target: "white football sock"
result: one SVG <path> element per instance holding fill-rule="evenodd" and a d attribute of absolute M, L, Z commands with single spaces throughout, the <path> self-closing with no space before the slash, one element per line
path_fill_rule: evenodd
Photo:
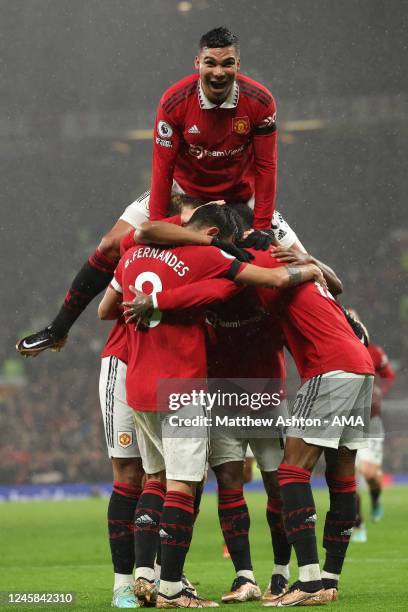
<path fill-rule="evenodd" d="M 321 576 L 319 564 L 310 564 L 303 566 L 299 567 L 299 580 L 302 582 L 319 581 L 321 580 Z"/>
<path fill-rule="evenodd" d="M 183 586 L 181 581 L 174 582 L 161 580 L 160 583 L 160 593 L 168 597 L 169 597 L 173 596 L 177 594 L 182 590 Z"/>
<path fill-rule="evenodd" d="M 321 574 L 322 579 L 327 579 L 339 581 L 340 575 L 335 574 L 327 572 L 328 571 L 323 570 Z"/>
<path fill-rule="evenodd" d="M 154 581 L 155 579 L 155 572 L 153 568 L 147 567 L 137 567 L 135 571 L 135 580 L 139 578 L 144 578 L 150 581 Z"/>
<path fill-rule="evenodd" d="M 287 565 L 283 565 L 275 564 L 273 570 L 272 575 L 281 575 L 287 580 L 289 580 L 289 574 L 290 576 L 289 568 L 289 564 Z"/>
<path fill-rule="evenodd" d="M 254 574 L 252 570 L 240 570 L 238 571 L 237 572 L 237 577 L 244 577 L 254 582 L 256 582 L 255 579 Z"/>
<path fill-rule="evenodd" d="M 114 576 L 114 585 L 113 590 L 116 590 L 121 587 L 125 585 L 129 585 L 133 586 L 134 585 L 134 581 L 133 574 L 128 575 L 126 574 L 121 574 L 115 573 Z"/>

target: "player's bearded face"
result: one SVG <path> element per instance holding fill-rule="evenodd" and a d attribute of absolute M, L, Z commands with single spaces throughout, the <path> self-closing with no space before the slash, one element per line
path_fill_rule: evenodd
<path fill-rule="evenodd" d="M 240 61 L 234 46 L 222 48 L 204 48 L 196 58 L 195 65 L 199 72 L 204 93 L 210 101 L 216 104 L 221 104 L 228 96 L 231 90 L 240 65 Z"/>

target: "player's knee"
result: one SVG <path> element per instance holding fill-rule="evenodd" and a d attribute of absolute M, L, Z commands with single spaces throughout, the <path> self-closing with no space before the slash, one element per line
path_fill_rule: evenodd
<path fill-rule="evenodd" d="M 142 481 L 144 474 L 142 463 L 140 458 L 113 458 L 112 461 L 114 480 L 115 480 L 124 484 L 140 487 L 142 486 Z"/>
<path fill-rule="evenodd" d="M 269 497 L 277 498 L 280 497 L 280 491 L 278 482 L 277 477 L 277 471 L 269 472 L 261 471 L 264 484 L 265 491 Z"/>
<path fill-rule="evenodd" d="M 325 456 L 327 468 L 327 472 L 331 473 L 335 473 L 340 476 L 345 477 L 353 476 L 355 473 L 355 465 L 356 451 L 348 449 L 347 447 L 342 446 L 337 449 L 330 449 L 325 451 Z"/>
<path fill-rule="evenodd" d="M 120 258 L 120 238 L 118 235 L 111 233 L 107 233 L 102 239 L 100 243 L 98 249 L 102 252 L 104 256 L 112 260 Z"/>
<path fill-rule="evenodd" d="M 310 444 L 306 444 L 301 438 L 288 438 L 286 444 L 282 463 L 299 467 L 307 470 L 312 471 L 316 464 L 322 452 L 323 448 Z"/>
<path fill-rule="evenodd" d="M 368 471 L 365 476 L 367 483 L 370 487 L 377 487 L 379 483 L 379 480 L 377 471 L 376 466 L 372 466 Z"/>
<path fill-rule="evenodd" d="M 214 468 L 214 472 L 216 476 L 219 489 L 240 489 L 243 485 L 243 466 L 241 461 L 238 466 L 233 463 L 226 463 L 221 465 Z"/>

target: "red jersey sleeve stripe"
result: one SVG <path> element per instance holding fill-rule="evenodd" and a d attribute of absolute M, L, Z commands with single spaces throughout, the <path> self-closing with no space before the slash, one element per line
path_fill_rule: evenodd
<path fill-rule="evenodd" d="M 196 93 L 196 89 L 194 88 L 191 92 L 187 92 L 187 93 L 183 95 L 183 97 L 172 105 L 167 112 L 170 113 L 178 106 Z"/>
<path fill-rule="evenodd" d="M 238 81 L 240 86 L 257 93 L 262 96 L 269 101 L 273 100 L 272 94 L 265 88 L 259 85 L 261 84 L 252 81 L 248 81 L 241 77 L 238 77 Z"/>
<path fill-rule="evenodd" d="M 240 89 L 247 97 L 255 99 L 265 106 L 269 106 L 272 102 L 272 98 L 269 99 L 260 95 L 259 93 L 251 90 L 249 90 L 244 86 L 240 86 Z"/>
<path fill-rule="evenodd" d="M 238 84 L 240 85 L 240 89 L 244 89 L 255 94 L 260 96 L 261 97 L 267 102 L 269 103 L 273 101 L 273 96 L 267 91 L 253 84 L 247 83 L 243 81 L 242 81 Z"/>
<path fill-rule="evenodd" d="M 196 86 L 196 83 L 189 83 L 178 89 L 169 95 L 168 97 L 163 100 L 162 105 L 165 106 L 172 103 L 176 98 L 180 97 L 183 93 L 184 92 L 190 88 Z"/>
<path fill-rule="evenodd" d="M 240 89 L 242 89 L 252 93 L 260 97 L 265 100 L 264 101 L 268 103 L 268 104 L 273 101 L 273 99 L 272 95 L 257 87 L 243 82 L 243 83 L 240 84 Z"/>
<path fill-rule="evenodd" d="M 196 92 L 197 88 L 196 84 L 189 86 L 182 91 L 178 96 L 174 97 L 174 96 L 163 104 L 163 108 L 167 113 L 171 113 L 179 104 L 187 99 Z"/>

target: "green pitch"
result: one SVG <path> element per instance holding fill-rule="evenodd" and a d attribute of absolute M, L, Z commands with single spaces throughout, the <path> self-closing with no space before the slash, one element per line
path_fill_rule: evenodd
<path fill-rule="evenodd" d="M 72 605 L 0 606 L 0 610 L 110 610 L 112 579 L 105 520 L 107 500 L 95 498 L 83 501 L 15 503 L 0 504 L 0 544 L 1 556 L 0 591 L 50 592 L 55 591 L 76 591 L 76 603 Z M 350 544 L 349 553 L 343 573 L 339 601 L 330 605 L 336 610 L 393 612 L 397 610 L 408 610 L 408 532 L 407 525 L 408 487 L 395 487 L 384 491 L 385 518 L 375 526 L 369 520 L 367 494 L 363 501 L 367 516 L 369 540 L 367 544 Z M 186 568 L 189 578 L 198 585 L 199 592 L 204 596 L 219 600 L 221 593 L 229 589 L 234 576 L 231 562 L 222 558 L 222 543 L 217 516 L 215 495 L 207 494 L 204 498 Z M 265 499 L 261 493 L 247 493 L 252 522 L 251 529 L 252 554 L 256 578 L 263 589 L 267 584 L 271 569 L 271 552 L 269 535 L 264 517 Z M 318 491 L 315 496 L 318 509 L 319 539 L 325 516 L 327 499 L 326 492 Z M 239 604 L 241 611 L 261 609 L 261 603 Z M 293 564 L 292 578 L 296 578 L 296 570 Z"/>

